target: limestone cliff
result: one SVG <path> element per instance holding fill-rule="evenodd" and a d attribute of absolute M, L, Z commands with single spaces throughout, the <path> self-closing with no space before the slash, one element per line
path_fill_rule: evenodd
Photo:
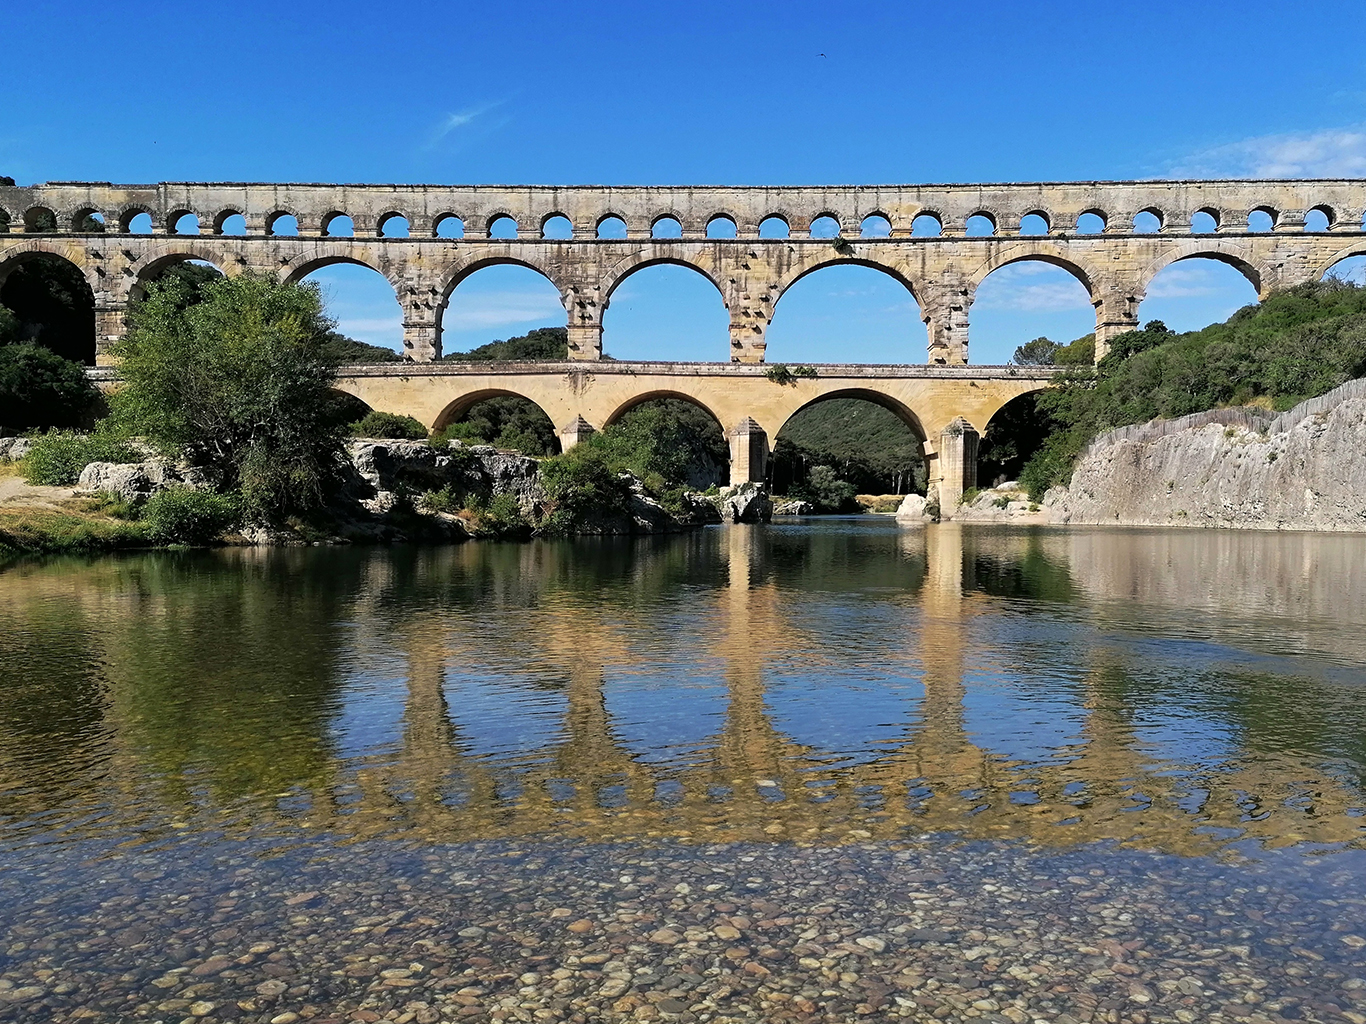
<path fill-rule="evenodd" d="M 1080 524 L 1159 525 L 1295 530 L 1366 531 L 1366 380 L 1356 380 L 1279 415 L 1252 409 L 1227 409 L 1118 429 L 1098 437 L 1081 455 L 1068 487 L 1051 490 L 1043 503 L 1051 521 Z"/>

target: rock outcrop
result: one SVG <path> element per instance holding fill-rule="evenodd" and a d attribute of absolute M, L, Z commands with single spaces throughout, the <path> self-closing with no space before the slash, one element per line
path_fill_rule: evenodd
<path fill-rule="evenodd" d="M 896 517 L 899 522 L 916 523 L 930 522 L 933 518 L 927 510 L 927 502 L 924 496 L 916 494 L 907 494 L 896 511 Z"/>
<path fill-rule="evenodd" d="M 524 513 L 529 513 L 544 497 L 537 460 L 514 453 L 505 453 L 487 445 L 467 446 L 453 440 L 446 448 L 435 448 L 425 441 L 360 439 L 348 444 L 348 456 L 355 475 L 346 482 L 345 492 L 374 512 L 383 513 L 392 508 L 401 494 L 416 495 L 445 488 L 486 501 L 499 494 L 513 494 Z"/>
<path fill-rule="evenodd" d="M 1079 459 L 1068 487 L 1050 490 L 1043 503 L 1051 521 L 1064 523 L 1220 527 L 1287 530 L 1366 531 L 1366 380 L 1356 380 L 1278 416 L 1255 409 L 1228 409 L 1119 429 L 1098 437 Z"/>
<path fill-rule="evenodd" d="M 773 503 L 762 485 L 750 481 L 721 489 L 716 502 L 722 521 L 734 523 L 753 523 L 770 521 L 773 514 Z"/>
<path fill-rule="evenodd" d="M 140 463 L 93 462 L 86 465 L 79 476 L 76 488 L 77 494 L 111 493 L 132 504 L 140 504 L 159 491 L 175 487 L 188 487 L 194 489 L 204 489 L 211 485 L 204 473 L 193 468 L 176 466 L 163 460 L 151 459 Z"/>
<path fill-rule="evenodd" d="M 788 499 L 774 502 L 772 516 L 802 516 L 815 514 L 815 506 L 810 502 L 803 499 Z"/>
<path fill-rule="evenodd" d="M 19 461 L 26 456 L 33 443 L 32 438 L 22 437 L 0 437 L 0 462 Z"/>

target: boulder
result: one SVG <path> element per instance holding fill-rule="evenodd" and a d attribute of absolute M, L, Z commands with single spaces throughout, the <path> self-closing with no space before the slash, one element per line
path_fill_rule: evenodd
<path fill-rule="evenodd" d="M 363 439 L 350 442 L 348 453 L 357 478 L 350 488 L 358 499 L 364 501 L 384 492 L 420 494 L 429 490 L 438 491 L 447 486 L 466 494 L 477 494 L 486 500 L 501 494 L 512 494 L 525 511 L 544 498 L 539 478 L 538 460 L 515 453 L 500 452 L 489 445 L 468 446 L 453 440 L 446 449 L 434 448 L 425 441 Z"/>
<path fill-rule="evenodd" d="M 769 522 L 773 514 L 773 503 L 762 485 L 752 482 L 747 482 L 722 489 L 718 497 L 718 507 L 723 521 L 735 523 L 745 522 L 750 523 Z"/>
<path fill-rule="evenodd" d="M 924 495 L 909 494 L 903 500 L 897 510 L 896 517 L 899 521 L 924 522 L 931 518 L 927 511 L 927 501 Z"/>
<path fill-rule="evenodd" d="M 774 503 L 772 515 L 777 516 L 799 516 L 815 514 L 815 507 L 811 502 L 801 499 L 790 499 Z"/>
<path fill-rule="evenodd" d="M 18 461 L 24 458 L 32 446 L 34 440 L 24 437 L 5 437 L 0 439 L 0 462 L 11 461 Z"/>
<path fill-rule="evenodd" d="M 111 493 L 130 503 L 141 503 L 159 491 L 174 487 L 189 487 L 195 489 L 208 489 L 209 483 L 202 472 L 189 468 L 177 467 L 162 460 L 148 460 L 140 463 L 93 462 L 87 465 L 80 474 L 76 488 L 77 493 Z"/>

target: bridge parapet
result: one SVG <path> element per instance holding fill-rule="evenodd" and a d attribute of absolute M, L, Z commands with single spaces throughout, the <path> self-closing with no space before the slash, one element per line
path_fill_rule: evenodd
<path fill-rule="evenodd" d="M 1115 335 L 1137 327 L 1137 309 L 1156 273 L 1177 260 L 1208 256 L 1236 267 L 1259 293 L 1318 279 L 1339 260 L 1366 252 L 1366 181 L 1349 179 L 1316 180 L 1117 182 L 799 187 L 425 186 L 225 183 L 134 185 L 62 182 L 0 189 L 0 281 L 21 261 L 42 252 L 68 260 L 83 272 L 96 298 L 101 359 L 125 329 L 125 310 L 168 263 L 194 258 L 211 262 L 228 275 L 248 270 L 296 280 L 329 263 L 369 265 L 390 280 L 403 312 L 405 356 L 419 362 L 440 358 L 443 312 L 454 288 L 469 275 L 493 264 L 520 264 L 543 274 L 561 292 L 574 359 L 600 360 L 603 318 L 616 288 L 634 272 L 662 263 L 687 266 L 715 285 L 730 315 L 730 357 L 735 362 L 761 363 L 776 304 L 787 289 L 811 272 L 840 263 L 872 267 L 895 277 L 911 292 L 928 327 L 928 363 L 968 363 L 970 310 L 978 287 L 995 269 L 1032 259 L 1064 268 L 1082 284 L 1095 307 L 1098 358 Z M 612 217 L 624 221 L 626 238 L 601 237 L 601 226 Z M 831 218 L 839 237 L 811 237 L 821 218 Z M 145 212 L 151 220 L 151 234 L 128 233 L 134 218 Z M 993 227 L 990 236 L 966 234 L 974 216 Z M 569 222 L 569 237 L 545 237 L 560 216 Z M 198 234 L 175 233 L 189 214 L 198 218 Z M 284 215 L 296 219 L 299 234 L 276 233 Z M 764 222 L 781 224 L 783 237 L 759 237 Z M 678 238 L 657 237 L 658 226 L 676 220 Z M 1157 230 L 1139 231 L 1134 218 L 1151 213 Z M 351 219 L 353 234 L 332 235 L 342 215 Z M 1269 230 L 1252 231 L 1251 214 L 1264 213 Z M 735 237 L 708 237 L 719 224 Z M 242 234 L 225 233 L 240 215 Z M 406 235 L 391 230 L 405 220 Z M 1041 233 L 1022 233 L 1029 222 Z"/>

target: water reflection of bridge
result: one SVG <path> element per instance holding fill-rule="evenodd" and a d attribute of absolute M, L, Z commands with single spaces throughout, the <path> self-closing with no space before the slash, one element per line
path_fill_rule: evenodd
<path fill-rule="evenodd" d="M 417 568 L 388 555 L 356 556 L 354 580 L 336 585 L 316 624 L 295 621 L 296 606 L 274 604 L 262 566 L 304 554 L 234 552 L 243 572 L 217 590 L 194 578 L 179 592 L 113 560 L 75 571 L 9 576 L 0 592 L 0 631 L 20 623 L 39 635 L 42 615 L 97 624 L 89 651 L 72 661 L 105 674 L 88 692 L 92 721 L 50 741 L 65 752 L 98 737 L 80 756 L 88 775 L 57 786 L 35 775 L 32 731 L 0 729 L 0 814 L 113 808 L 127 823 L 208 812 L 221 822 L 273 820 L 357 837 L 407 835 L 438 840 L 559 835 L 591 841 L 656 837 L 837 842 L 948 830 L 979 838 L 1018 838 L 1049 845 L 1107 839 L 1187 853 L 1207 852 L 1233 833 L 1270 843 L 1360 841 L 1360 786 L 1311 749 L 1272 745 L 1210 765 L 1163 756 L 1144 741 L 1126 701 L 1124 653 L 1097 642 L 1072 691 L 1080 723 L 1062 745 L 1028 761 L 1009 761 L 969 728 L 967 701 L 982 672 L 983 623 L 1002 613 L 1002 602 L 964 575 L 1052 566 L 1055 590 L 1091 591 L 1076 614 L 1103 618 L 1104 598 L 1134 595 L 1159 565 L 1176 565 L 1156 591 L 1221 570 L 1222 592 L 1150 594 L 1191 617 L 1201 602 L 1246 601 L 1266 576 L 1265 555 L 1248 556 L 1255 537 L 1184 541 L 1179 533 L 1100 542 L 1094 532 L 1012 533 L 944 525 L 887 535 L 870 558 L 850 565 L 852 587 L 881 583 L 882 662 L 867 673 L 920 681 L 896 719 L 900 733 L 855 764 L 783 730 L 773 699 L 788 667 L 815 678 L 847 667 L 793 607 L 803 595 L 774 573 L 774 531 L 740 527 L 636 549 L 630 573 L 610 569 L 588 585 L 553 585 L 588 568 L 552 545 L 467 546 L 424 553 Z M 659 607 L 632 593 L 678 585 L 679 564 L 697 562 L 687 610 L 694 634 L 711 638 L 706 662 L 718 666 L 724 705 L 713 734 L 684 757 L 652 758 L 625 737 L 606 690 L 614 676 L 652 660 L 641 641 Z M 553 690 L 563 710 L 556 735 L 514 756 L 488 753 L 461 714 L 461 678 L 485 665 L 494 677 L 511 663 Z M 394 651 L 406 684 L 395 742 L 359 756 L 346 756 L 326 739 L 342 670 L 332 658 L 345 645 Z M 304 728 L 278 737 L 255 735 L 281 678 L 276 663 L 253 684 L 250 667 L 166 644 L 159 630 L 181 637 L 204 636 L 205 650 L 279 630 L 266 654 L 297 659 L 298 702 L 319 687 Z M 1283 585 L 1317 613 L 1346 592 L 1333 573 L 1354 571 L 1330 538 L 1290 538 L 1283 571 L 1305 573 L 1306 589 Z M 411 593 L 416 579 L 477 581 L 477 603 L 517 608 L 526 628 L 512 635 L 457 615 L 448 589 L 393 607 L 392 595 Z M 1036 653 L 1010 651 L 1000 671 L 1028 681 Z M 224 704 L 246 689 L 254 719 L 245 727 Z M 188 706 L 199 689 L 205 693 L 200 717 Z M 156 702 L 182 702 L 161 720 Z M 326 564 L 328 583 L 342 575 L 336 562 Z M 1218 563 L 1202 565 L 1187 542 Z"/>
<path fill-rule="evenodd" d="M 678 836 L 696 841 L 783 840 L 818 843 L 900 837 L 944 829 L 975 838 L 1013 838 L 1051 845 L 1101 840 L 1128 842 L 1183 853 L 1208 852 L 1234 833 L 1270 844 L 1359 841 L 1362 828 L 1348 812 L 1362 804 L 1358 790 L 1289 753 L 1205 769 L 1159 760 L 1146 752 L 1131 720 L 1105 692 L 1114 667 L 1101 655 L 1085 679 L 1083 736 L 1044 762 L 1011 762 L 978 744 L 965 726 L 965 670 L 973 618 L 987 610 L 992 599 L 963 589 L 963 531 L 948 525 L 900 534 L 901 557 L 926 562 L 925 585 L 903 603 L 904 669 L 924 680 L 921 707 L 906 709 L 903 739 L 865 764 L 833 765 L 826 751 L 791 739 L 776 727 L 766 700 L 766 677 L 775 659 L 796 651 L 812 655 L 806 670 L 820 675 L 820 651 L 791 621 L 775 581 L 753 579 L 758 532 L 741 526 L 726 531 L 729 586 L 718 592 L 713 653 L 724 661 L 727 699 L 723 726 L 703 753 L 686 765 L 652 762 L 618 738 L 603 690 L 609 667 L 637 661 L 626 622 L 614 621 L 591 604 L 565 600 L 539 621 L 530 658 L 554 666 L 566 681 L 562 737 L 537 758 L 515 767 L 472 753 L 448 707 L 447 667 L 487 660 L 489 649 L 451 631 L 438 611 L 408 623 L 401 638 L 410 665 L 401 750 L 396 757 L 378 756 L 354 772 L 364 799 L 314 815 L 313 821 L 365 836 L 410 828 L 433 839 L 558 834 L 596 840 Z M 1017 556 L 1028 538 L 997 536 L 998 556 Z"/>

